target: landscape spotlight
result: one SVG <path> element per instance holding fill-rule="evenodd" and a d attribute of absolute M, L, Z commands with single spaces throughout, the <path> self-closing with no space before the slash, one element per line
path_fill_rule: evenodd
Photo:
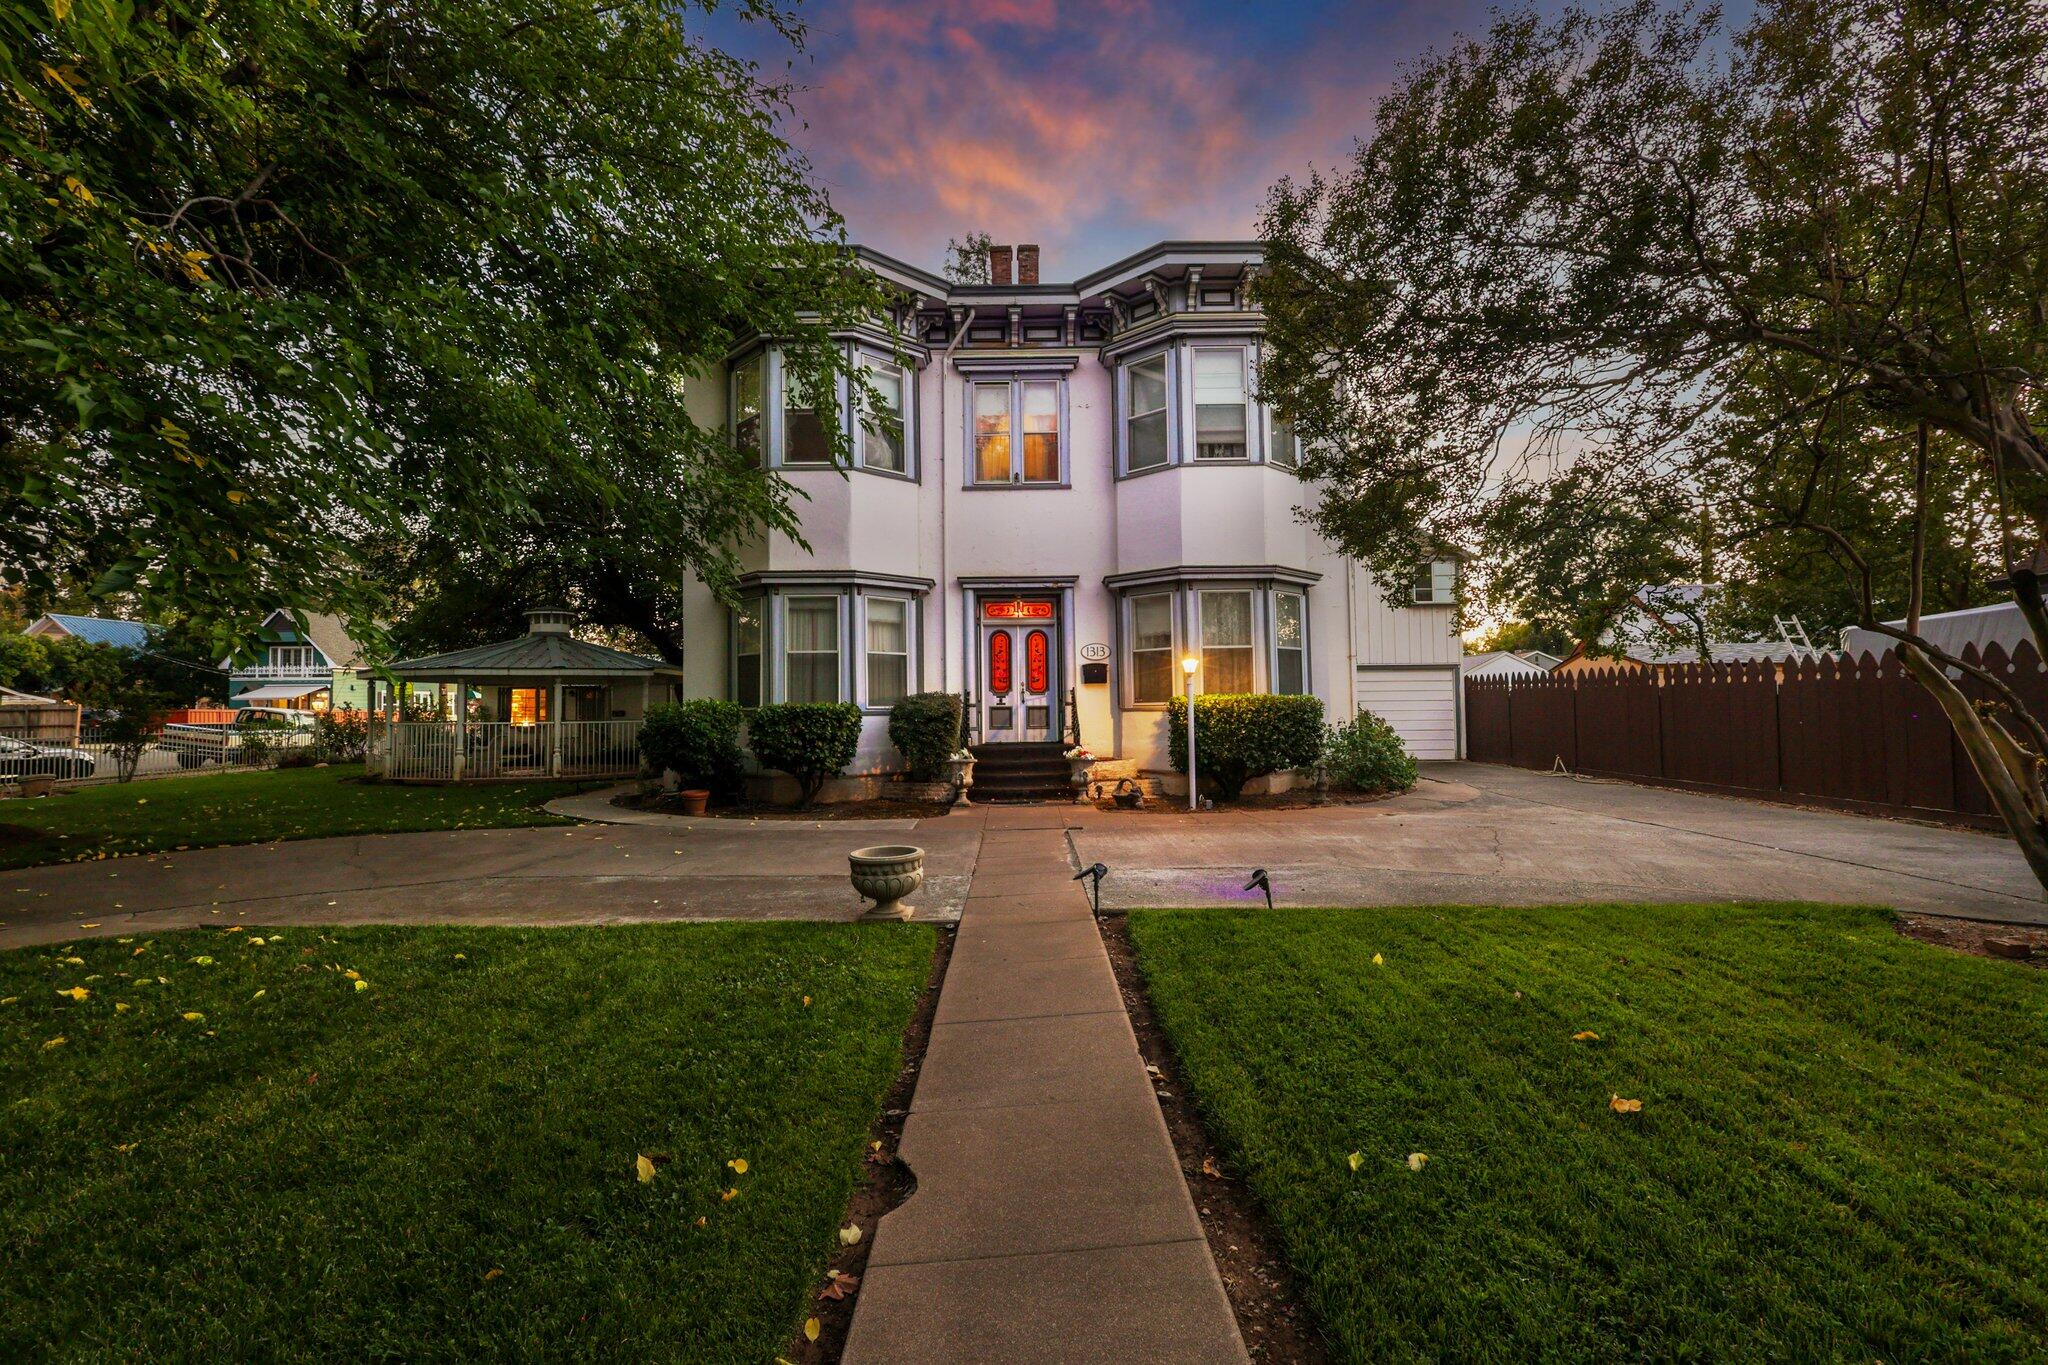
<path fill-rule="evenodd" d="M 1071 880 L 1078 881 L 1086 878 L 1090 879 L 1094 913 L 1100 915 L 1100 883 L 1109 870 L 1101 861 L 1097 862 L 1075 874 Z"/>
<path fill-rule="evenodd" d="M 1266 869 L 1258 868 L 1253 870 L 1251 880 L 1247 882 L 1243 889 L 1248 890 L 1258 888 L 1264 892 L 1266 906 L 1270 911 L 1273 907 L 1272 890 Z"/>

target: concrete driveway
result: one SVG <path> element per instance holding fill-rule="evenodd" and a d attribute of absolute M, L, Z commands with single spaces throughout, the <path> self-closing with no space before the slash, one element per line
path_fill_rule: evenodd
<path fill-rule="evenodd" d="M 435 921 L 492 924 L 578 924 L 689 918 L 854 918 L 863 908 L 846 881 L 845 853 L 866 843 L 911 842 L 927 849 L 927 887 L 914 901 L 929 918 L 956 918 L 989 828 L 1061 828 L 1080 866 L 1100 859 L 1111 868 L 1102 900 L 1115 907 L 1254 903 L 1241 887 L 1250 868 L 1267 867 L 1281 905 L 1317 905 L 1803 899 L 1888 905 L 1921 913 L 2048 925 L 2048 906 L 2012 844 L 1993 835 L 1467 764 L 1428 765 L 1417 791 L 1382 803 L 1316 809 L 1188 814 L 1108 813 L 1073 807 L 983 808 L 937 819 L 827 822 L 692 820 L 618 812 L 596 797 L 573 798 L 567 809 L 630 823 L 349 837 L 203 850 L 0 872 L 0 947 L 208 924 L 307 924 Z"/>
<path fill-rule="evenodd" d="M 1161 815 L 1094 822 L 1071 836 L 1082 862 L 1103 861 L 1115 874 L 1104 882 L 1104 902 L 1124 907 L 1231 904 L 1259 899 L 1241 889 L 1249 868 L 1267 867 L 1278 903 L 1305 906 L 1456 903 L 1533 904 L 1585 901 L 1811 900 L 1886 905 L 1913 912 L 2048 925 L 2042 891 L 2011 841 L 1991 834 L 1474 764 L 1427 764 L 1415 793 L 1375 805 L 1224 816 Z"/>

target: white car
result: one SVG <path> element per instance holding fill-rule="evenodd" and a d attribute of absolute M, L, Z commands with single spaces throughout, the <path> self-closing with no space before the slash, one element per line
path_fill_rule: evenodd
<path fill-rule="evenodd" d="M 46 775 L 66 779 L 88 778 L 95 774 L 97 760 L 84 750 L 66 745 L 52 745 L 10 737 L 0 736 L 0 774 L 17 776 Z"/>

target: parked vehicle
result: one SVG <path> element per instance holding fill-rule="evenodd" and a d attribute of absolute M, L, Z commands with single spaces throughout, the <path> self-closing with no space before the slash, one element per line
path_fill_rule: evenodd
<path fill-rule="evenodd" d="M 311 730 L 315 723 L 315 713 L 311 711 L 257 706 L 249 706 L 236 709 L 234 724 L 243 727 Z"/>
<path fill-rule="evenodd" d="M 64 745 L 56 745 L 0 736 L 0 774 L 16 776 L 47 775 L 63 779 L 80 779 L 94 776 L 97 764 L 93 756 L 84 750 Z"/>

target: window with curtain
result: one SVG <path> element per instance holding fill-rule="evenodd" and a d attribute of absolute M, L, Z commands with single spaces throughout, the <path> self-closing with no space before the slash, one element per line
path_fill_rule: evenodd
<path fill-rule="evenodd" d="M 1130 655 L 1129 672 L 1132 682 L 1132 701 L 1138 704 L 1165 704 L 1174 693 L 1173 620 L 1173 596 L 1170 592 L 1137 596 L 1130 599 Z"/>
<path fill-rule="evenodd" d="M 838 612 L 840 599 L 835 596 L 792 596 L 785 599 L 785 632 L 784 661 L 787 702 L 836 702 L 841 700 L 839 693 L 840 670 Z"/>
<path fill-rule="evenodd" d="M 1205 694 L 1240 694 L 1254 691 L 1252 594 L 1246 590 L 1201 591 L 1198 596 L 1201 643 L 1201 691 Z"/>
<path fill-rule="evenodd" d="M 861 462 L 864 467 L 898 473 L 907 472 L 904 412 L 905 377 L 901 367 L 870 362 L 866 367 L 868 379 L 880 396 L 880 409 L 863 421 Z"/>
<path fill-rule="evenodd" d="M 758 455 L 762 448 L 761 418 L 762 414 L 763 355 L 757 353 L 736 365 L 733 371 L 732 388 L 733 434 L 735 444 L 739 449 Z"/>
<path fill-rule="evenodd" d="M 1061 475 L 1059 388 L 1057 381 L 1032 380 L 1019 382 L 1019 408 L 1022 433 L 1022 456 L 1021 479 L 1027 483 L 1059 483 Z"/>
<path fill-rule="evenodd" d="M 1297 695 L 1306 692 L 1306 645 L 1305 602 L 1302 595 L 1290 592 L 1277 592 L 1273 599 L 1275 653 L 1273 691 L 1280 694 Z"/>
<path fill-rule="evenodd" d="M 1131 364 L 1127 369 L 1126 390 L 1127 405 L 1125 451 L 1127 473 L 1165 466 L 1169 461 L 1167 358 L 1164 353 Z"/>
<path fill-rule="evenodd" d="M 1010 433 L 1010 385 L 1006 382 L 981 382 L 973 385 L 973 414 L 975 445 L 975 479 L 983 483 L 1009 483 L 1012 463 Z"/>
<path fill-rule="evenodd" d="M 892 705 L 908 694 L 910 671 L 910 603 L 903 599 L 868 597 L 866 601 L 866 706 L 875 707 Z"/>
<path fill-rule="evenodd" d="M 762 653 L 761 608 L 759 601 L 749 601 L 735 611 L 733 619 L 734 650 L 736 665 L 734 700 L 745 708 L 759 706 L 763 701 L 761 667 Z"/>
<path fill-rule="evenodd" d="M 1196 411 L 1196 457 L 1200 460 L 1241 460 L 1247 457 L 1247 403 L 1244 349 L 1197 348 L 1194 352 L 1194 392 Z"/>
<path fill-rule="evenodd" d="M 1299 444 L 1292 423 L 1276 414 L 1272 419 L 1270 463 L 1293 470 L 1299 466 Z"/>
<path fill-rule="evenodd" d="M 808 383 L 786 366 L 783 371 L 783 447 L 781 464 L 788 465 L 826 464 L 831 462 L 832 456 L 824 425 Z"/>
<path fill-rule="evenodd" d="M 1416 604 L 1451 604 L 1455 602 L 1456 590 L 1456 560 L 1442 559 L 1428 562 L 1418 568 L 1412 587 L 1412 601 Z"/>

